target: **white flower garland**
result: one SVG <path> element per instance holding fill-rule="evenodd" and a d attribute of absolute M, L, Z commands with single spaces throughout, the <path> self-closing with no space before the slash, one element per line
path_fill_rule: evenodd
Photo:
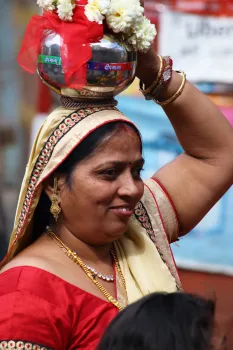
<path fill-rule="evenodd" d="M 39 6 L 40 7 L 47 11 L 51 11 L 55 10 L 55 8 L 54 1 L 52 0 L 37 0 L 37 3 Z"/>
<path fill-rule="evenodd" d="M 139 23 L 134 27 L 134 31 L 128 38 L 128 42 L 136 51 L 147 52 L 150 48 L 152 44 L 157 33 L 156 30 L 155 26 L 151 24 L 150 20 L 145 17 L 143 17 L 142 21 Z"/>
<path fill-rule="evenodd" d="M 76 0 L 37 0 L 37 4 L 46 11 L 52 11 L 56 10 L 58 15 L 61 20 L 66 21 L 70 21 L 70 23 L 73 19 L 73 9 L 74 9 L 76 5 L 75 4 Z"/>
<path fill-rule="evenodd" d="M 102 24 L 105 19 L 108 27 L 124 41 L 128 49 L 143 52 L 147 52 L 151 46 L 157 33 L 154 25 L 144 15 L 144 9 L 140 4 L 140 0 L 88 0 L 88 3 L 85 7 L 85 14 L 89 21 Z M 37 4 L 46 11 L 52 11 L 56 10 L 60 19 L 64 21 L 72 21 L 73 17 L 73 10 L 76 5 L 76 0 L 37 0 Z"/>
<path fill-rule="evenodd" d="M 57 9 L 58 15 L 61 20 L 68 21 L 72 21 L 73 15 L 73 9 L 75 8 L 75 4 L 70 0 L 58 0 L 57 3 Z"/>
<path fill-rule="evenodd" d="M 106 14 L 108 13 L 110 6 L 110 0 L 89 0 L 87 5 L 85 7 L 85 14 L 89 21 L 93 22 L 97 22 L 98 24 L 102 24 Z"/>
<path fill-rule="evenodd" d="M 88 0 L 88 3 L 85 8 L 85 13 L 88 19 L 93 22 L 94 21 L 100 24 L 105 20 L 109 28 L 115 33 L 119 35 L 126 45 L 128 49 L 137 51 L 146 52 L 149 50 L 157 33 L 154 25 L 144 15 L 144 8 L 140 4 L 140 0 Z"/>

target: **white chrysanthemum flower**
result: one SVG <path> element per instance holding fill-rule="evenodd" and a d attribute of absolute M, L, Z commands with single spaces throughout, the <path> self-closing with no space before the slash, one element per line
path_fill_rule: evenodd
<path fill-rule="evenodd" d="M 85 7 L 85 14 L 89 21 L 93 22 L 97 22 L 98 24 L 102 24 L 104 19 L 105 19 L 104 15 L 109 11 L 110 4 L 110 0 L 89 0 L 87 5 Z"/>
<path fill-rule="evenodd" d="M 97 22 L 98 24 L 102 24 L 105 17 L 101 14 L 98 8 L 89 4 L 88 3 L 85 7 L 85 14 L 89 21 L 93 22 Z"/>
<path fill-rule="evenodd" d="M 143 17 L 143 19 L 139 24 L 135 26 L 134 31 L 134 32 L 128 39 L 129 44 L 133 46 L 136 51 L 147 52 L 150 48 L 154 40 L 157 33 L 155 26 L 150 22 L 150 20 L 145 17 Z"/>
<path fill-rule="evenodd" d="M 98 7 L 100 12 L 101 12 L 102 15 L 106 15 L 108 13 L 110 6 L 110 2 L 111 0 L 89 0 L 89 2 L 91 1 L 95 4 L 94 5 Z"/>
<path fill-rule="evenodd" d="M 130 31 L 133 26 L 142 21 L 143 17 L 144 10 L 142 6 L 140 6 L 140 0 L 111 0 L 110 8 L 108 12 L 106 17 L 108 25 L 116 34 L 121 32 L 126 33 Z"/>
<path fill-rule="evenodd" d="M 141 22 L 142 22 L 144 15 L 144 8 L 139 4 L 135 6 L 136 15 L 135 19 L 135 23 L 138 24 Z"/>
<path fill-rule="evenodd" d="M 73 10 L 75 6 L 75 5 L 72 0 L 58 0 L 57 9 L 58 15 L 61 20 L 68 21 L 72 21 L 73 17 Z"/>
<path fill-rule="evenodd" d="M 37 0 L 37 3 L 39 6 L 40 7 L 47 11 L 51 11 L 55 10 L 54 0 Z"/>
<path fill-rule="evenodd" d="M 116 33 L 120 33 L 121 32 L 126 33 L 131 27 L 133 25 L 135 16 L 136 16 L 136 12 L 131 8 L 132 9 L 124 7 L 126 6 L 121 6 L 121 5 L 120 1 L 119 4 L 113 5 L 111 5 L 109 11 L 106 16 L 107 23 L 110 28 Z"/>

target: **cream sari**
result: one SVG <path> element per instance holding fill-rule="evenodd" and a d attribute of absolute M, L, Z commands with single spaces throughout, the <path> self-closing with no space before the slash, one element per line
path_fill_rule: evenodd
<path fill-rule="evenodd" d="M 169 241 L 174 240 L 178 237 L 178 222 L 171 202 L 162 187 L 154 179 L 149 179 L 145 184 L 145 191 L 142 199 L 138 204 L 131 219 L 126 233 L 119 241 L 115 243 L 115 247 L 119 261 L 126 283 L 127 294 L 129 303 L 133 302 L 143 296 L 153 292 L 174 292 L 181 289 L 180 281 L 170 247 Z M 90 133 L 104 124 L 116 121 L 124 121 L 130 123 L 132 122 L 114 107 L 104 107 L 88 108 L 76 110 L 59 107 L 49 116 L 45 120 L 39 131 L 32 150 L 22 185 L 18 203 L 13 231 L 11 237 L 8 254 L 2 262 L 2 266 L 9 261 L 26 246 L 32 234 L 32 227 L 35 209 L 39 201 L 43 187 L 42 182 L 52 174 L 55 170 L 64 160 Z"/>

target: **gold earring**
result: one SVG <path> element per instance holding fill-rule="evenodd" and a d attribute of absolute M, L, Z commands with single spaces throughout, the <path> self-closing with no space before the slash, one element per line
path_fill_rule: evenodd
<path fill-rule="evenodd" d="M 61 211 L 61 209 L 58 202 L 58 188 L 57 190 L 58 184 L 56 176 L 54 179 L 54 183 L 53 194 L 51 198 L 51 202 L 52 202 L 50 209 L 50 212 L 53 216 L 56 222 L 57 220 L 58 222 L 58 218 Z"/>

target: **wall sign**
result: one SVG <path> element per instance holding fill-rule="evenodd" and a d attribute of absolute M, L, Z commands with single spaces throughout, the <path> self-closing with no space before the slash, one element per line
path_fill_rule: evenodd
<path fill-rule="evenodd" d="M 183 70 L 187 73 L 188 79 L 194 82 L 208 82 L 233 83 L 233 17 L 215 17 L 194 15 L 169 11 L 165 11 L 161 13 L 160 22 L 160 31 L 158 37 L 159 49 L 159 53 L 163 55 L 169 54 L 173 59 L 175 64 L 176 69 Z"/>

